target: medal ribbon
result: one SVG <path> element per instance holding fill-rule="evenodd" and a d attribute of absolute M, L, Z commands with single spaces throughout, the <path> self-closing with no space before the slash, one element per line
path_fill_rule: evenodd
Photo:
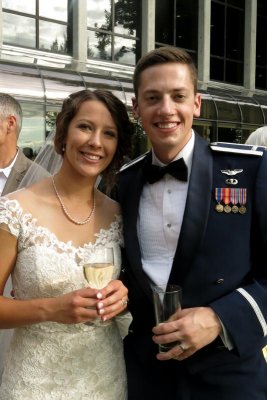
<path fill-rule="evenodd" d="M 227 205 L 230 203 L 230 188 L 222 188 L 223 193 L 222 196 L 224 204 Z"/>
<path fill-rule="evenodd" d="M 247 198 L 247 189 L 245 188 L 240 188 L 239 191 L 239 204 L 242 205 L 246 204 Z"/>
<path fill-rule="evenodd" d="M 218 203 L 220 203 L 222 199 L 222 188 L 215 188 L 215 198 Z"/>
<path fill-rule="evenodd" d="M 236 205 L 238 201 L 238 195 L 239 189 L 237 188 L 230 188 L 230 195 L 231 203 L 234 205 Z"/>

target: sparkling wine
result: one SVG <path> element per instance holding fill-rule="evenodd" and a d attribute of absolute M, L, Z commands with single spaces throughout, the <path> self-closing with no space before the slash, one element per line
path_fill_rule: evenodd
<path fill-rule="evenodd" d="M 112 264 L 108 263 L 88 263 L 83 266 L 84 274 L 85 278 L 91 287 L 97 289 L 101 289 L 107 285 L 111 280 L 113 275 L 114 266 Z"/>

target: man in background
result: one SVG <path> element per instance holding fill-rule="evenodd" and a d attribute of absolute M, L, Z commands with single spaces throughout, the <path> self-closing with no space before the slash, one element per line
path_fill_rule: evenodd
<path fill-rule="evenodd" d="M 18 186 L 26 172 L 32 163 L 23 153 L 18 147 L 17 144 L 22 125 L 22 112 L 20 104 L 11 96 L 4 93 L 0 93 L 0 195 L 5 195 L 17 189 Z"/>

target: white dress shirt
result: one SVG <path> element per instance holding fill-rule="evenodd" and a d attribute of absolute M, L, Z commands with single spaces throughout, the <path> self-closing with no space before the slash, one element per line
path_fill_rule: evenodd
<path fill-rule="evenodd" d="M 191 170 L 195 135 L 192 130 L 192 136 L 189 141 L 173 161 L 183 157 L 188 169 L 188 182 L 181 182 L 167 173 L 160 181 L 153 184 L 145 184 L 140 198 L 139 213 L 137 225 L 137 229 L 141 252 L 143 269 L 152 282 L 156 284 L 166 284 L 169 277 L 180 233 L 183 218 L 187 195 L 189 178 Z M 152 163 L 161 166 L 165 165 L 157 159 L 152 149 Z"/>
<path fill-rule="evenodd" d="M 0 167 L 0 196 L 1 196 L 6 183 L 8 178 L 15 163 L 18 155 L 18 150 L 16 154 L 16 155 L 13 160 L 11 164 L 8 166 L 2 169 Z"/>

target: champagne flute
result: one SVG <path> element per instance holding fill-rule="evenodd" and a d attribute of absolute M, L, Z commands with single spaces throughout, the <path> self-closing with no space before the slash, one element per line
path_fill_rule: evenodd
<path fill-rule="evenodd" d="M 83 266 L 84 277 L 88 283 L 91 288 L 100 289 L 104 288 L 112 279 L 114 271 L 114 259 L 113 248 L 103 247 L 96 247 L 91 249 L 89 254 L 86 257 L 86 262 Z M 101 321 L 101 325 L 106 325 L 109 321 L 105 323 Z"/>

